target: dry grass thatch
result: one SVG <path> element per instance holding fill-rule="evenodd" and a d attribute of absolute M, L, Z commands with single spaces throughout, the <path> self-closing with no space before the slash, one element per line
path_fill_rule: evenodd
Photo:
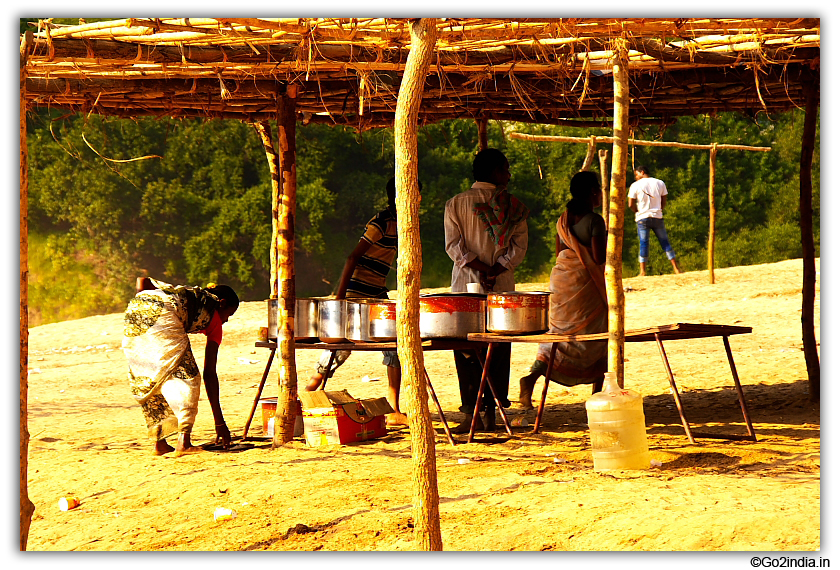
<path fill-rule="evenodd" d="M 669 122 L 674 116 L 725 111 L 758 112 L 782 111 L 805 104 L 801 83 L 819 72 L 820 19 L 766 18 L 741 19 L 493 19 L 439 19 L 436 52 L 426 81 L 420 123 L 456 118 L 485 118 L 552 124 L 601 125 L 613 115 L 612 57 L 616 40 L 628 41 L 631 84 L 631 124 Z M 275 117 L 278 97 L 290 83 L 298 86 L 297 110 L 301 120 L 355 125 L 361 129 L 392 124 L 398 90 L 409 49 L 408 19 L 338 18 L 134 18 L 64 27 L 41 20 L 27 65 L 27 100 L 31 106 L 49 106 L 116 116 L 188 116 L 237 118 L 254 122 Z"/>

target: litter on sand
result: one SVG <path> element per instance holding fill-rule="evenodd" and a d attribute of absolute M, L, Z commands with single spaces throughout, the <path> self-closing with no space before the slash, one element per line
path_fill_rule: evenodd
<path fill-rule="evenodd" d="M 222 507 L 217 507 L 214 512 L 214 521 L 218 522 L 221 521 L 225 521 L 234 519 L 237 515 L 236 511 L 228 508 Z"/>
<path fill-rule="evenodd" d="M 373 382 L 381 380 L 379 379 L 381 378 L 377 377 L 372 378 L 367 375 L 366 375 L 360 380 L 363 382 Z"/>

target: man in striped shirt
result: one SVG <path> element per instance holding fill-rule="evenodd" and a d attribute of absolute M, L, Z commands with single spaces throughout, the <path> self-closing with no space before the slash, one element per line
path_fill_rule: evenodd
<path fill-rule="evenodd" d="M 389 206 L 377 214 L 367 223 L 365 231 L 355 248 L 349 255 L 340 278 L 335 299 L 352 298 L 388 298 L 387 278 L 397 253 L 397 222 L 395 200 L 395 178 L 388 180 L 386 187 Z M 387 425 L 408 425 L 407 417 L 399 409 L 399 393 L 401 382 L 401 370 L 396 351 L 383 351 L 383 363 L 386 367 L 389 382 L 387 399 L 395 411 L 386 418 Z M 306 389 L 310 391 L 318 390 L 326 376 L 331 351 L 325 350 L 322 355 Z M 332 373 L 345 362 L 351 351 L 336 351 L 332 369 Z"/>

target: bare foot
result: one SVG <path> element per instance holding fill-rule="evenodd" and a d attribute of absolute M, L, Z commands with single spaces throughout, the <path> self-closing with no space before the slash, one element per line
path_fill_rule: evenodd
<path fill-rule="evenodd" d="M 202 447 L 191 446 L 183 449 L 175 449 L 174 457 L 180 457 L 184 455 L 200 453 L 205 451 Z"/>
<path fill-rule="evenodd" d="M 409 422 L 407 416 L 403 413 L 399 412 L 395 412 L 386 415 L 386 427 L 399 427 L 408 426 Z"/>
<path fill-rule="evenodd" d="M 465 417 L 460 424 L 451 429 L 451 432 L 455 434 L 462 434 L 470 432 L 471 423 L 473 419 L 473 414 L 468 414 L 470 415 L 465 414 Z M 484 431 L 484 425 L 482 421 L 480 415 L 476 420 L 476 431 Z"/>
<path fill-rule="evenodd" d="M 528 410 L 533 409 L 532 398 L 533 390 L 539 375 L 530 374 L 520 379 L 520 391 L 519 402 L 522 408 Z"/>
<path fill-rule="evenodd" d="M 171 452 L 175 450 L 175 448 L 168 444 L 165 439 L 161 439 L 156 442 L 155 449 L 153 454 L 157 456 L 163 455 Z"/>

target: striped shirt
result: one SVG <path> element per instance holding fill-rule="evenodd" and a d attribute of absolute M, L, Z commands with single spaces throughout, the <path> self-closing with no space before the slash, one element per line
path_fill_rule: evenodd
<path fill-rule="evenodd" d="M 361 239 L 366 241 L 371 245 L 366 253 L 360 258 L 348 284 L 347 292 L 356 294 L 363 297 L 376 298 L 387 294 L 386 280 L 393 262 L 397 254 L 397 218 L 389 209 L 385 209 L 372 218 L 367 224 L 365 232 Z"/>

